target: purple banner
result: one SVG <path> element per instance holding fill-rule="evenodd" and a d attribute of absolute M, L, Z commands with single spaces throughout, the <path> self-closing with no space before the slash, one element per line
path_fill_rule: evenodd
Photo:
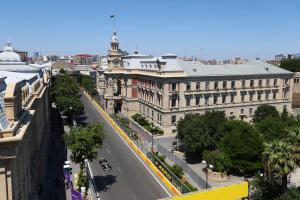
<path fill-rule="evenodd" d="M 73 189 L 71 189 L 71 192 L 72 200 L 83 200 L 82 196 L 80 195 L 82 194 L 77 191 Z"/>
<path fill-rule="evenodd" d="M 66 169 L 62 170 L 64 171 L 64 176 L 66 181 L 69 182 L 71 181 L 71 178 L 69 173 Z"/>

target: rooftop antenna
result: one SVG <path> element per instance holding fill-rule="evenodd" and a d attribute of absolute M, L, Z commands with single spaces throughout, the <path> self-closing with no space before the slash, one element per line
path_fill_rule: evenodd
<path fill-rule="evenodd" d="M 115 14 L 111 14 L 110 17 L 111 18 L 113 19 L 113 32 L 115 32 L 116 20 L 116 15 Z"/>
<path fill-rule="evenodd" d="M 136 44 L 135 53 L 136 54 L 138 54 L 138 46 Z"/>
<path fill-rule="evenodd" d="M 203 59 L 203 48 L 201 46 L 201 63 Z"/>

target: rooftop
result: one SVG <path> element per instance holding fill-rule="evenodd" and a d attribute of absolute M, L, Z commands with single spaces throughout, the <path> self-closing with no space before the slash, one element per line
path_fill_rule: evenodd
<path fill-rule="evenodd" d="M 136 69 L 152 71 L 157 71 L 161 66 L 161 71 L 166 72 L 183 72 L 187 76 L 222 76 L 245 75 L 267 75 L 278 74 L 294 74 L 289 71 L 272 65 L 260 60 L 245 60 L 237 64 L 228 64 L 208 65 L 197 62 L 192 61 L 188 61 L 181 59 L 177 58 L 177 56 L 172 54 L 167 54 L 160 57 L 156 57 L 138 54 L 132 54 L 134 55 L 124 56 L 123 59 L 123 65 L 125 69 Z"/>

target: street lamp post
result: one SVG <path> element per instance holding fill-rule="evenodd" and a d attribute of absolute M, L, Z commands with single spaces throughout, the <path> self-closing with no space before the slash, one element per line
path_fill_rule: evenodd
<path fill-rule="evenodd" d="M 153 136 L 153 132 L 151 135 L 152 140 L 151 147 L 151 151 L 153 154 L 153 140 L 154 142 Z"/>
<path fill-rule="evenodd" d="M 205 166 L 204 171 L 206 175 L 206 179 L 205 186 L 206 190 L 208 187 L 208 171 L 209 169 L 213 169 L 213 165 L 209 164 L 209 166 L 205 160 L 202 160 L 202 164 L 206 165 Z"/>

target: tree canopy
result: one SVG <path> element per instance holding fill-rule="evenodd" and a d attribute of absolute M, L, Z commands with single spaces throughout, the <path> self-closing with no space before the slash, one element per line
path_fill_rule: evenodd
<path fill-rule="evenodd" d="M 95 84 L 90 76 L 86 75 L 80 75 L 79 78 L 79 82 L 82 87 L 84 87 L 87 92 L 93 96 L 97 95 L 97 92 Z"/>
<path fill-rule="evenodd" d="M 223 111 L 211 111 L 211 112 L 207 112 L 203 115 L 197 114 L 189 114 L 185 116 L 185 118 L 179 121 L 177 126 L 178 134 L 177 136 L 181 143 L 181 144 L 185 150 L 185 156 L 190 157 L 196 156 L 197 157 L 201 157 L 204 150 L 213 150 L 217 148 L 217 145 L 221 138 L 223 137 L 225 124 L 227 120 Z"/>
<path fill-rule="evenodd" d="M 238 120 L 228 122 L 227 128 L 228 132 L 220 142 L 220 150 L 226 154 L 230 158 L 231 164 L 229 171 L 234 174 L 252 174 L 262 168 L 261 159 L 262 154 L 263 150 L 263 139 L 260 134 L 253 125 L 251 125 L 246 122 Z"/>
<path fill-rule="evenodd" d="M 258 123 L 259 122 L 265 118 L 269 116 L 269 117 L 278 118 L 280 117 L 279 113 L 275 107 L 267 104 L 259 106 L 258 106 L 254 113 L 253 120 L 254 123 Z"/>
<path fill-rule="evenodd" d="M 84 111 L 84 107 L 80 99 L 80 91 L 79 86 L 75 80 L 67 74 L 63 74 L 59 76 L 58 76 L 54 82 L 53 90 L 52 94 L 59 110 L 64 113 L 68 116 L 70 117 L 78 114 Z"/>
<path fill-rule="evenodd" d="M 71 158 L 74 162 L 79 163 L 82 167 L 84 164 L 84 160 L 87 159 L 91 161 L 96 158 L 98 150 L 98 149 L 102 147 L 103 141 L 105 137 L 102 126 L 101 124 L 90 124 L 85 127 L 79 127 L 71 129 L 70 133 L 65 135 L 64 139 L 67 146 L 71 151 L 72 153 Z"/>
<path fill-rule="evenodd" d="M 280 67 L 287 70 L 294 72 L 299 72 L 300 70 L 300 59 L 284 59 L 280 61 Z"/>

